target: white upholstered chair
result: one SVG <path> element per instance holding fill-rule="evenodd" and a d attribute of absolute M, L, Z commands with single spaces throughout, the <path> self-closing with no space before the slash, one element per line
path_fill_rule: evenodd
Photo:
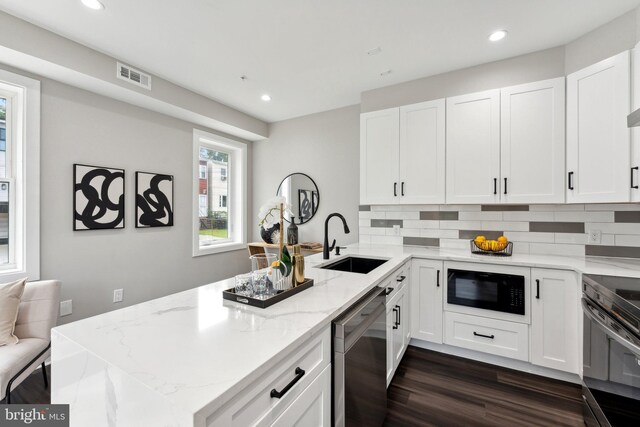
<path fill-rule="evenodd" d="M 6 403 L 10 403 L 10 393 L 41 364 L 43 372 L 45 387 L 48 387 L 45 362 L 50 353 L 51 330 L 56 324 L 58 317 L 61 282 L 53 280 L 27 282 L 19 307 L 18 315 L 14 333 L 19 338 L 19 342 L 14 345 L 0 346 L 0 401 L 6 398 Z"/>

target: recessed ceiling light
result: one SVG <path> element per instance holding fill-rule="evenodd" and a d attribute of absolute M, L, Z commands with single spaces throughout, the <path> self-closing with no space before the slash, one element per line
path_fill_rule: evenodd
<path fill-rule="evenodd" d="M 268 102 L 272 100 L 271 96 L 267 94 L 263 94 L 261 97 L 262 100 L 266 102 Z"/>
<path fill-rule="evenodd" d="M 99 10 L 104 9 L 104 5 L 98 0 L 81 0 L 83 4 L 84 5 L 89 8 L 95 10 Z"/>
<path fill-rule="evenodd" d="M 490 41 L 495 42 L 499 41 L 505 38 L 507 34 L 507 31 L 503 30 L 497 30 L 490 35 L 489 38 Z"/>

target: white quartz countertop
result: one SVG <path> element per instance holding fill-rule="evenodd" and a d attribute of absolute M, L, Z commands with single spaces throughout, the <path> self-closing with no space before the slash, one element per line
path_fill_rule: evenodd
<path fill-rule="evenodd" d="M 640 277 L 640 260 L 529 255 L 515 255 L 509 258 L 488 257 L 457 250 L 400 246 L 350 245 L 342 256 L 352 254 L 389 258 L 388 262 L 366 275 L 313 268 L 325 262 L 320 254 L 305 258 L 306 276 L 315 279 L 313 287 L 264 310 L 222 300 L 221 290 L 233 287 L 233 278 L 57 327 L 54 332 L 90 352 L 163 397 L 167 402 L 196 417 L 207 417 L 259 376 L 277 364 L 287 351 L 296 347 L 317 332 L 330 324 L 331 320 L 379 283 L 402 263 L 412 257 L 574 270 L 580 273 Z"/>

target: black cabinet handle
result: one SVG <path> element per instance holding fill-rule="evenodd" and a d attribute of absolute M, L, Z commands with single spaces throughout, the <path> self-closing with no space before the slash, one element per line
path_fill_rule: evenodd
<path fill-rule="evenodd" d="M 394 197 L 397 197 L 397 184 L 398 183 L 394 182 Z"/>
<path fill-rule="evenodd" d="M 437 282 L 436 280 L 437 287 L 440 287 L 440 270 L 437 270 Z"/>
<path fill-rule="evenodd" d="M 397 326 L 401 325 L 401 307 L 398 305 L 394 306 L 397 308 Z"/>
<path fill-rule="evenodd" d="M 480 334 L 474 331 L 474 333 L 473 331 L 474 336 L 484 337 L 485 338 L 493 339 L 496 337 L 493 335 L 488 335 Z"/>
<path fill-rule="evenodd" d="M 639 167 L 633 167 L 631 168 L 630 177 L 630 185 L 632 189 L 638 189 L 639 187 L 638 185 L 634 185 L 634 170 L 638 171 L 639 169 Z"/>
<path fill-rule="evenodd" d="M 305 371 L 298 366 L 295 371 L 295 375 L 294 379 L 285 386 L 279 393 L 275 388 L 271 390 L 270 395 L 271 398 L 276 398 L 280 399 L 305 375 Z"/>
<path fill-rule="evenodd" d="M 393 311 L 395 314 L 395 319 L 393 327 L 393 329 L 398 329 L 398 310 L 394 306 Z M 398 307 L 397 305 L 396 307 Z"/>
<path fill-rule="evenodd" d="M 570 190 L 574 190 L 572 179 L 574 172 L 569 172 L 568 175 L 568 189 Z"/>
<path fill-rule="evenodd" d="M 398 282 L 403 282 L 406 278 L 406 276 L 400 276 L 395 280 Z"/>
<path fill-rule="evenodd" d="M 507 178 L 504 178 L 504 193 L 506 196 L 507 192 Z"/>
<path fill-rule="evenodd" d="M 497 178 L 495 178 L 493 179 L 494 183 L 494 195 L 498 194 L 497 193 Z"/>
<path fill-rule="evenodd" d="M 403 181 L 401 184 L 401 196 L 402 196 L 406 195 L 404 193 L 404 187 L 405 183 Z"/>
<path fill-rule="evenodd" d="M 540 280 L 538 279 L 536 279 L 536 299 L 540 299 Z"/>
<path fill-rule="evenodd" d="M 391 293 L 393 292 L 394 288 L 390 287 L 389 287 L 386 289 L 385 296 L 387 296 Z"/>

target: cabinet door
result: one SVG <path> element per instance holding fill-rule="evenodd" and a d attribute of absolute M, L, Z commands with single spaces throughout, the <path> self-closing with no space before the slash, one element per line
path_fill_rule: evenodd
<path fill-rule="evenodd" d="M 395 298 L 387 303 L 387 324 L 386 322 L 387 330 L 387 355 L 386 359 L 387 363 L 387 388 L 390 383 L 394 373 L 394 339 L 396 336 L 394 326 L 395 328 L 397 317 L 396 310 L 393 304 L 395 302 Z"/>
<path fill-rule="evenodd" d="M 631 129 L 631 165 L 630 174 L 631 200 L 635 202 L 640 201 L 640 127 L 635 127 Z M 631 51 L 632 59 L 632 102 L 632 112 L 640 108 L 640 43 Z"/>
<path fill-rule="evenodd" d="M 411 318 L 411 336 L 414 338 L 442 344 L 443 335 L 443 291 L 444 287 L 442 283 L 443 279 L 443 265 L 442 261 L 420 260 L 417 259 L 412 262 L 410 310 Z"/>
<path fill-rule="evenodd" d="M 445 202 L 445 99 L 432 101 L 400 107 L 400 203 L 429 204 L 441 204 Z"/>
<path fill-rule="evenodd" d="M 495 203 L 499 201 L 500 179 L 500 89 L 483 92 L 455 97 L 447 98 L 447 113 L 446 174 L 447 178 L 446 187 L 446 203 Z"/>
<path fill-rule="evenodd" d="M 291 404 L 272 425 L 273 427 L 298 426 L 305 427 L 309 426 L 328 427 L 331 425 L 331 367 L 327 366 L 324 370 Z"/>
<path fill-rule="evenodd" d="M 567 76 L 567 168 L 568 172 L 567 201 L 577 203 L 608 202 L 628 202 L 630 198 L 630 133 L 626 123 L 626 118 L 630 111 L 630 53 L 626 51 Z"/>
<path fill-rule="evenodd" d="M 360 135 L 360 204 L 388 204 L 397 203 L 400 194 L 399 181 L 399 107 L 385 110 L 361 114 Z"/>
<path fill-rule="evenodd" d="M 530 357 L 531 362 L 537 365 L 573 373 L 579 373 L 579 352 L 583 350 L 578 337 L 578 319 L 582 314 L 579 308 L 579 299 L 580 289 L 576 273 L 567 271 L 539 269 L 532 269 L 531 306 L 531 334 Z"/>
<path fill-rule="evenodd" d="M 564 178 L 565 174 L 565 117 L 565 78 L 553 79 L 505 88 L 501 90 L 501 169 L 502 181 L 501 201 L 508 203 L 563 203 L 565 198 Z"/>

